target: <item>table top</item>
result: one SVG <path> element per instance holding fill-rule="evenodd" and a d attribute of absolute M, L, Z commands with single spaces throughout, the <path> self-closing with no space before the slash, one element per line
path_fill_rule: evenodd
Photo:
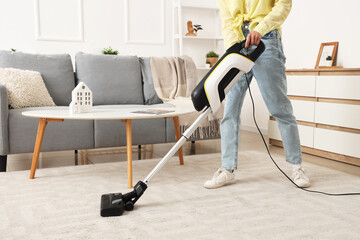
<path fill-rule="evenodd" d="M 196 111 L 193 106 L 192 101 L 180 102 L 175 102 L 160 104 L 148 105 L 116 105 L 94 106 L 92 108 L 92 112 L 86 113 L 70 113 L 69 108 L 65 106 L 63 107 L 60 106 L 51 108 L 47 108 L 44 110 L 31 110 L 22 112 L 22 115 L 29 117 L 40 118 L 65 119 L 93 120 L 127 119 L 139 119 L 158 118 L 173 117 L 191 113 Z M 164 110 L 169 112 L 159 114 L 153 113 L 159 111 Z M 143 113 L 144 111 L 150 113 Z"/>

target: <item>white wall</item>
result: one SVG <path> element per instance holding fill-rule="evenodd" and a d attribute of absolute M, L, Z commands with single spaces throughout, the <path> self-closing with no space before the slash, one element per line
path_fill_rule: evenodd
<path fill-rule="evenodd" d="M 14 48 L 21 52 L 44 53 L 68 53 L 74 56 L 77 52 L 100 53 L 103 48 L 111 47 L 118 50 L 122 55 L 157 56 L 171 55 L 171 2 L 167 0 L 50 0 L 0 0 L 0 49 L 8 50 Z M 128 2 L 128 13 L 124 6 Z M 51 42 L 51 38 L 56 40 Z M 148 10 L 151 5 L 151 11 Z"/>
<path fill-rule="evenodd" d="M 172 0 L 128 0 L 128 35 L 126 35 L 126 18 L 125 0 L 0 0 L 0 49 L 7 49 L 14 48 L 24 52 L 47 53 L 69 53 L 73 56 L 80 51 L 92 53 L 100 53 L 103 48 L 111 46 L 122 54 L 127 55 L 152 56 L 168 56 L 172 54 Z M 294 0 L 292 11 L 283 26 L 283 38 L 284 50 L 287 57 L 287 68 L 313 68 L 315 64 L 321 42 L 339 41 L 338 58 L 338 64 L 348 68 L 353 67 L 360 67 L 360 62 L 357 58 L 360 54 L 360 48 L 357 44 L 360 34 L 358 27 L 360 20 L 360 1 L 353 0 Z M 255 81 L 252 82 L 252 89 L 256 104 L 256 116 L 261 130 L 267 131 L 268 112 L 262 99 Z M 255 131 L 251 111 L 251 103 L 247 95 L 242 112 L 242 128 Z M 41 36 L 49 38 L 66 38 L 71 41 L 48 41 L 38 40 Z M 133 43 L 149 40 L 156 43 Z M 40 17 L 39 25 L 37 21 L 38 11 Z M 37 1 L 39 5 L 39 11 L 35 7 Z M 37 34 L 38 25 L 41 31 Z M 79 9 L 79 2 L 83 4 Z"/>

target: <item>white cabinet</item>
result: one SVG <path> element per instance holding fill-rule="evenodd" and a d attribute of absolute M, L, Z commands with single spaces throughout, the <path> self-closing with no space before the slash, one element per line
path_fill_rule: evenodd
<path fill-rule="evenodd" d="M 301 96 L 307 96 L 314 97 L 315 95 L 315 82 L 316 76 L 304 76 L 290 75 L 288 76 L 287 77 L 287 81 L 288 95 Z"/>
<path fill-rule="evenodd" d="M 288 88 L 288 96 L 292 103 L 293 107 L 293 111 L 298 123 L 300 139 L 303 152 L 353 164 L 360 166 L 360 69 L 314 70 L 287 70 Z M 270 144 L 282 146 L 281 137 L 274 118 L 270 116 L 269 125 L 269 136 Z"/>
<path fill-rule="evenodd" d="M 360 134 L 356 134 L 340 131 L 336 131 L 325 129 L 319 128 L 315 128 L 314 133 L 314 148 L 315 148 L 348 156 L 353 156 L 360 159 L 360 153 L 359 149 L 360 139 Z"/>
<path fill-rule="evenodd" d="M 219 54 L 219 58 L 224 53 L 223 40 L 221 33 L 221 22 L 219 9 L 216 0 L 173 0 L 173 56 L 189 55 L 193 59 L 197 67 L 204 75 L 209 68 L 205 68 L 206 60 L 206 54 L 210 51 L 214 51 Z M 203 30 L 199 30 L 196 36 L 185 36 L 188 31 L 187 26 L 187 21 L 192 21 L 192 24 L 198 24 L 202 26 Z"/>
<path fill-rule="evenodd" d="M 319 97 L 330 98 L 345 99 L 349 99 L 360 100 L 360 76 L 319 76 L 318 75 L 316 85 L 317 83 L 316 94 Z"/>
<path fill-rule="evenodd" d="M 360 129 L 360 105 L 343 104 L 339 103 L 316 102 L 315 122 L 317 123 L 343 127 L 349 128 Z M 360 141 L 359 146 L 360 148 Z"/>

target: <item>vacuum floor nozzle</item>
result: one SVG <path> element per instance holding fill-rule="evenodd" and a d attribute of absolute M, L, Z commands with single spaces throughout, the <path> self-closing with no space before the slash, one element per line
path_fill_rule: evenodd
<path fill-rule="evenodd" d="M 123 214 L 124 210 L 124 204 L 123 197 L 121 193 L 111 193 L 109 194 L 105 194 L 101 196 L 101 210 L 100 212 L 102 217 L 117 216 L 119 216 Z"/>
<path fill-rule="evenodd" d="M 134 209 L 134 205 L 136 202 L 142 195 L 147 188 L 147 186 L 144 182 L 140 181 L 134 186 L 134 190 L 130 192 L 123 195 L 122 193 L 113 193 L 105 194 L 101 196 L 101 200 L 100 213 L 102 217 L 118 216 L 122 215 L 124 211 L 131 211 Z"/>

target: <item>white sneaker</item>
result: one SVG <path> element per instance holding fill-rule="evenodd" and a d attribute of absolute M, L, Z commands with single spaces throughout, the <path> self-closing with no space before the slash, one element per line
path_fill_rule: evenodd
<path fill-rule="evenodd" d="M 307 172 L 304 168 L 300 167 L 301 168 L 294 169 L 292 175 L 293 180 L 299 187 L 304 188 L 310 187 L 310 181 L 306 174 L 307 174 Z"/>
<path fill-rule="evenodd" d="M 223 168 L 219 168 L 215 173 L 212 179 L 207 181 L 204 183 L 204 187 L 210 189 L 218 188 L 223 186 L 234 182 L 234 178 L 235 174 L 232 172 L 230 172 Z"/>

